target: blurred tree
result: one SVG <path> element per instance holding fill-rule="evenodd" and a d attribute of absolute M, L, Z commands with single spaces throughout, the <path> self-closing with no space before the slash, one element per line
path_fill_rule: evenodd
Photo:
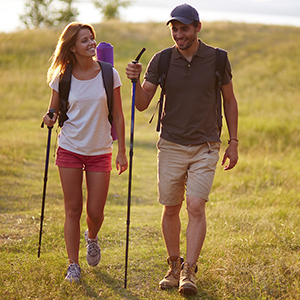
<path fill-rule="evenodd" d="M 28 28 L 33 27 L 39 27 L 42 25 L 51 25 L 52 21 L 49 17 L 50 16 L 49 11 L 50 4 L 54 1 L 52 0 L 27 0 L 25 4 L 25 14 L 20 16 L 20 19 L 23 24 Z"/>
<path fill-rule="evenodd" d="M 72 7 L 74 0 L 60 0 L 60 2 L 64 2 L 64 3 L 63 7 L 59 10 L 58 9 L 56 20 L 59 23 L 68 23 L 72 21 L 75 21 L 77 16 L 79 15 L 79 13 L 77 9 Z"/>
<path fill-rule="evenodd" d="M 25 11 L 24 15 L 21 15 L 20 18 L 21 22 L 28 28 L 33 28 L 57 25 L 63 23 L 67 23 L 75 20 L 79 13 L 77 9 L 72 7 L 74 0 L 61 0 L 57 1 L 53 0 L 27 0 L 25 4 Z M 58 2 L 60 2 L 60 5 L 54 5 Z"/>
<path fill-rule="evenodd" d="M 122 7 L 126 8 L 127 7 L 131 4 L 131 1 L 129 0 L 103 0 L 101 1 L 97 0 L 93 0 L 93 2 L 96 8 L 100 8 L 101 12 L 106 20 L 111 19 L 119 19 L 120 17 L 119 9 Z"/>

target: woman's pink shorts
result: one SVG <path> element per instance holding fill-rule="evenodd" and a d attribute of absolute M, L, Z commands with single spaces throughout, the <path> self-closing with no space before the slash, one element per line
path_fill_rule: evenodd
<path fill-rule="evenodd" d="M 100 155 L 91 156 L 87 156 L 75 153 L 64 149 L 59 147 L 57 151 L 56 160 L 56 164 L 58 167 L 71 168 L 79 168 L 86 171 L 95 172 L 108 172 L 112 170 L 112 165 L 111 161 L 112 157 L 112 153 Z"/>

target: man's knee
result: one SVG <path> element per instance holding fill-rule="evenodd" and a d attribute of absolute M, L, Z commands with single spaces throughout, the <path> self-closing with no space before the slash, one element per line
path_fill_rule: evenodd
<path fill-rule="evenodd" d="M 200 218 L 200 217 L 205 216 L 205 208 L 206 200 L 203 199 L 195 196 L 187 196 L 187 209 L 189 216 L 192 216 Z"/>
<path fill-rule="evenodd" d="M 171 218 L 175 216 L 179 215 L 179 214 L 182 204 L 177 204 L 179 205 L 171 206 L 164 206 L 163 211 L 163 217 Z"/>

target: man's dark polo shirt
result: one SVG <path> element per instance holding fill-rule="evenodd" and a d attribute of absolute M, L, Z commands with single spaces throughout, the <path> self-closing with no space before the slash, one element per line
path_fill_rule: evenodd
<path fill-rule="evenodd" d="M 183 145 L 200 144 L 207 142 L 220 141 L 219 136 L 217 105 L 216 96 L 216 78 L 215 74 L 216 50 L 212 47 L 205 44 L 200 40 L 199 48 L 190 63 L 183 57 L 175 46 L 172 49 L 172 55 L 165 85 L 166 89 L 166 97 L 165 106 L 162 119 L 161 133 L 161 137 L 169 141 Z M 158 65 L 161 52 L 157 52 L 153 57 L 149 63 L 145 75 L 145 79 L 153 84 L 158 85 Z M 228 59 L 222 82 L 222 86 L 230 83 L 232 77 L 230 64 Z"/>

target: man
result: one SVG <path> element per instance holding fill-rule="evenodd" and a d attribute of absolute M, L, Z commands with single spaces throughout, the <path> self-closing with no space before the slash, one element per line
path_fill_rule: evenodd
<path fill-rule="evenodd" d="M 215 76 L 216 50 L 202 42 L 197 36 L 201 29 L 201 24 L 197 10 L 186 3 L 174 8 L 167 23 L 170 28 L 174 44 L 165 86 L 166 99 L 161 121 L 161 127 L 159 140 L 157 144 L 158 150 L 158 199 L 163 206 L 162 221 L 162 230 L 168 254 L 169 271 L 159 284 L 161 289 L 167 289 L 179 286 L 179 292 L 183 295 L 197 295 L 197 287 L 195 283 L 196 264 L 206 235 L 206 228 L 205 207 L 212 185 L 219 154 L 220 144 L 216 95 L 216 80 Z M 230 170 L 235 166 L 238 160 L 238 141 L 237 137 L 238 117 L 238 108 L 233 89 L 230 63 L 227 59 L 221 90 L 223 98 L 225 116 L 229 133 L 229 146 L 226 150 L 222 162 L 222 166 L 229 158 L 229 164 L 223 169 Z M 159 79 L 158 70 L 159 59 L 161 52 L 154 55 L 147 68 L 142 86 L 139 81 L 136 85 L 136 108 L 141 111 L 145 110 L 149 105 L 156 91 Z M 186 258 L 184 262 L 180 255 L 180 234 L 181 226 L 179 214 L 186 191 L 186 204 L 189 218 L 186 233 Z M 129 63 L 126 69 L 126 74 L 129 79 L 139 78 L 142 68 L 141 64 Z"/>

